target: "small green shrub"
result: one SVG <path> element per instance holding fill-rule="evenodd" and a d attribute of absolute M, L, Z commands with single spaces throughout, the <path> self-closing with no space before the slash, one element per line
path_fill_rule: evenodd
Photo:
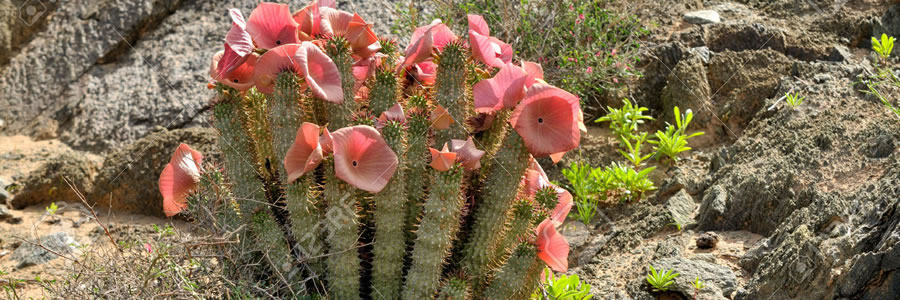
<path fill-rule="evenodd" d="M 804 102 L 805 98 L 800 96 L 799 93 L 787 93 L 785 96 L 786 102 L 792 109 L 797 107 L 801 105 Z"/>
<path fill-rule="evenodd" d="M 704 288 L 705 286 L 699 277 L 695 277 L 695 281 L 692 282 L 692 287 L 693 285 L 694 289 L 693 299 L 697 299 L 697 295 L 698 295 L 700 290 Z"/>
<path fill-rule="evenodd" d="M 663 269 L 658 272 L 651 264 L 650 268 L 651 272 L 646 276 L 646 280 L 652 287 L 654 291 L 659 292 L 664 292 L 668 290 L 670 286 L 674 284 L 674 279 L 681 275 L 678 273 L 673 274 L 673 270 L 668 270 Z"/>
<path fill-rule="evenodd" d="M 672 164 L 676 163 L 678 159 L 677 155 L 682 152 L 693 149 L 688 146 L 688 139 L 705 134 L 702 132 L 698 132 L 686 136 L 685 131 L 694 116 L 692 112 L 689 108 L 684 115 L 680 114 L 679 108 L 675 106 L 674 111 L 676 122 L 675 126 L 667 123 L 667 128 L 665 132 L 659 131 L 655 134 L 656 140 L 649 141 L 649 143 L 655 144 L 654 150 L 656 151 L 657 159 L 665 157 L 669 159 Z"/>
<path fill-rule="evenodd" d="M 653 171 L 656 167 L 650 167 L 638 171 L 626 165 L 614 163 L 612 167 L 608 167 L 605 171 L 611 174 L 614 179 L 613 181 L 614 185 L 617 190 L 620 202 L 631 202 L 641 200 L 646 193 L 656 189 L 653 182 L 648 177 L 649 173 Z"/>
<path fill-rule="evenodd" d="M 642 132 L 641 135 L 634 136 L 634 144 L 627 139 L 621 141 L 623 141 L 628 152 L 622 150 L 618 150 L 626 159 L 632 163 L 635 168 L 641 168 L 645 164 L 644 161 L 649 159 L 653 155 L 651 154 L 642 155 L 641 147 L 643 143 L 647 141 L 648 136 L 646 132 Z"/>
<path fill-rule="evenodd" d="M 883 33 L 880 40 L 872 36 L 872 43 L 873 49 L 878 53 L 880 58 L 883 63 L 889 58 L 893 48 L 894 44 L 895 38 L 887 35 Z"/>
<path fill-rule="evenodd" d="M 544 272 L 547 276 L 546 283 L 542 284 L 537 292 L 532 295 L 531 300 L 587 300 L 592 299 L 592 295 L 590 294 L 591 286 L 586 283 L 581 281 L 578 275 L 562 275 L 556 278 L 550 269 L 546 268 Z"/>
<path fill-rule="evenodd" d="M 623 108 L 619 109 L 608 107 L 608 114 L 596 120 L 597 123 L 604 122 L 610 122 L 609 127 L 618 138 L 623 143 L 630 139 L 634 139 L 634 135 L 638 130 L 638 126 L 646 121 L 655 120 L 650 116 L 642 114 L 650 109 L 632 103 L 629 99 L 623 99 Z"/>
<path fill-rule="evenodd" d="M 596 213 L 596 204 L 597 200 L 595 197 L 598 191 L 602 182 L 597 180 L 594 174 L 594 170 L 587 164 L 576 162 L 572 162 L 568 168 L 562 169 L 562 173 L 569 183 L 567 187 L 574 195 L 577 217 L 577 219 L 583 223 L 588 224 Z"/>

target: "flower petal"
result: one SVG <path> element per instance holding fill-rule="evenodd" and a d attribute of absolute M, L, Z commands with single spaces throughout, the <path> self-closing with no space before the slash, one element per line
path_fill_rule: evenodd
<path fill-rule="evenodd" d="M 469 29 L 478 33 L 483 36 L 490 36 L 490 30 L 487 23 L 482 16 L 478 15 L 468 14 L 467 16 Z"/>
<path fill-rule="evenodd" d="M 297 32 L 298 25 L 294 20 L 287 4 L 278 4 L 266 2 L 262 2 L 252 11 L 247 22 L 246 29 L 260 48 L 269 49 L 282 45 L 299 43 Z"/>
<path fill-rule="evenodd" d="M 566 152 L 560 152 L 556 153 L 553 153 L 549 155 L 551 159 L 554 164 L 559 162 L 562 158 Z"/>
<path fill-rule="evenodd" d="M 431 124 L 434 129 L 442 130 L 450 128 L 451 124 L 453 124 L 454 120 L 447 110 L 440 105 L 436 105 L 438 106 L 432 111 L 430 119 Z"/>
<path fill-rule="evenodd" d="M 484 155 L 485 151 L 477 149 L 471 136 L 466 140 L 451 139 L 450 144 L 450 151 L 457 153 L 457 159 L 467 171 L 478 169 L 481 167 L 480 160 Z"/>
<path fill-rule="evenodd" d="M 287 71 L 296 73 L 300 72 L 301 67 L 297 60 L 294 58 L 300 47 L 300 44 L 288 44 L 276 47 L 269 50 L 259 58 L 253 75 L 254 81 L 258 90 L 263 93 L 269 94 L 274 91 L 274 82 L 280 72 Z"/>
<path fill-rule="evenodd" d="M 568 268 L 568 260 L 569 247 L 568 243 L 564 237 L 556 231 L 552 221 L 550 219 L 546 219 L 536 227 L 537 239 L 538 257 L 544 261 L 552 270 L 559 272 L 565 272 Z"/>
<path fill-rule="evenodd" d="M 254 51 L 254 46 L 252 37 L 246 30 L 246 23 L 240 10 L 232 8 L 228 11 L 233 23 L 231 28 L 226 35 L 225 41 L 239 56 L 243 57 Z"/>
<path fill-rule="evenodd" d="M 433 148 L 429 148 L 431 155 L 432 160 L 430 164 L 431 167 L 436 170 L 442 172 L 448 171 L 454 164 L 457 158 L 457 153 L 448 151 L 446 142 L 442 150 L 438 150 Z"/>
<path fill-rule="evenodd" d="M 322 134 L 319 138 L 319 143 L 323 150 L 323 153 L 332 153 L 333 151 L 333 138 L 331 134 L 327 128 L 324 128 L 324 132 Z"/>
<path fill-rule="evenodd" d="M 171 217 L 187 208 L 187 197 L 191 191 L 195 188 L 200 179 L 200 170 L 202 162 L 202 154 L 192 149 L 187 144 L 180 144 L 170 160 L 160 175 L 158 185 L 160 192 L 163 197 L 163 209 L 166 216 Z"/>
<path fill-rule="evenodd" d="M 415 64 L 413 67 L 415 69 L 413 74 L 415 78 L 420 84 L 429 86 L 434 84 L 436 79 L 436 69 L 437 65 L 432 61 L 426 61 Z"/>
<path fill-rule="evenodd" d="M 342 128 L 332 133 L 334 144 L 334 155 L 335 173 L 337 177 L 360 189 L 374 193 L 381 191 L 388 182 L 396 170 L 398 163 L 397 155 L 393 152 L 375 128 L 368 126 L 361 125 L 350 127 Z"/>
<path fill-rule="evenodd" d="M 367 24 L 358 14 L 354 14 L 352 19 L 349 23 L 345 37 L 346 37 L 352 48 L 354 53 L 362 58 L 367 58 L 381 49 L 380 44 L 377 37 L 374 32 L 371 24 Z M 369 47 L 377 43 L 379 47 Z"/>
<path fill-rule="evenodd" d="M 344 95 L 341 80 L 341 76 L 334 62 L 317 46 L 310 42 L 302 42 L 301 46 L 296 52 L 294 56 L 294 61 L 300 66 L 300 74 L 305 77 L 306 83 L 317 97 L 333 103 L 342 103 Z"/>
<path fill-rule="evenodd" d="M 404 67 L 419 63 L 431 58 L 432 48 L 434 44 L 434 38 L 432 30 L 433 27 L 426 27 L 425 31 L 417 38 L 415 32 L 410 42 L 410 43 L 405 52 L 405 58 L 402 66 Z"/>
<path fill-rule="evenodd" d="M 327 7 L 320 7 L 319 9 L 321 18 L 320 29 L 320 33 L 328 37 L 341 36 L 345 36 L 350 22 L 353 18 L 353 14 L 345 11 Z"/>
<path fill-rule="evenodd" d="M 432 35 L 433 47 L 438 49 L 441 52 L 446 45 L 458 39 L 458 38 L 450 29 L 447 25 L 442 23 L 441 19 L 435 19 L 428 25 L 418 27 L 412 34 L 409 45 L 413 44 L 424 36 L 428 31 Z"/>
<path fill-rule="evenodd" d="M 316 168 L 321 162 L 323 158 L 322 148 L 319 144 L 319 126 L 305 121 L 298 130 L 295 140 L 287 152 L 283 162 L 289 183 L 293 182 L 304 174 Z"/>
<path fill-rule="evenodd" d="M 536 157 L 543 157 L 556 153 L 569 151 L 578 146 L 581 137 L 577 119 L 580 113 L 579 98 L 561 89 L 545 84 L 537 84 L 528 90 L 524 99 L 513 112 L 510 118 L 510 122 L 517 132 L 523 139 L 530 153 Z"/>
<path fill-rule="evenodd" d="M 564 222 L 572 207 L 574 206 L 573 197 L 569 192 L 564 189 L 556 187 L 558 194 L 558 202 L 556 206 L 550 215 L 550 219 L 554 224 L 554 226 L 560 226 Z"/>
<path fill-rule="evenodd" d="M 473 93 L 476 112 L 491 112 L 506 108 L 512 108 L 524 97 L 525 91 L 525 81 L 528 79 L 526 73 L 519 67 L 512 64 L 506 64 L 493 78 L 482 80 L 473 86 Z"/>
<path fill-rule="evenodd" d="M 503 51 L 511 51 L 511 47 L 506 50 L 504 44 L 498 44 L 496 39 L 491 37 L 482 35 L 470 29 L 469 34 L 469 41 L 473 56 L 476 60 L 480 61 L 486 65 L 493 67 L 502 67 L 505 65 L 504 61 L 499 57 L 505 53 Z M 510 55 L 510 60 L 511 58 L 511 52 Z"/>
<path fill-rule="evenodd" d="M 540 64 L 532 62 L 526 61 L 522 61 L 522 67 L 525 72 L 528 76 L 525 83 L 527 88 L 530 88 L 538 79 L 543 80 L 544 78 L 542 67 Z"/>
<path fill-rule="evenodd" d="M 319 9 L 320 6 L 317 0 L 314 0 L 298 11 L 293 14 L 292 17 L 297 24 L 298 22 L 298 31 L 310 37 L 314 37 L 320 33 L 320 29 L 321 17 Z"/>
<path fill-rule="evenodd" d="M 242 59 L 245 61 L 230 72 L 222 74 L 219 73 L 219 65 L 225 58 L 225 51 L 219 51 L 212 59 L 210 67 L 210 76 L 215 80 L 221 83 L 241 91 L 245 91 L 251 88 L 255 83 L 254 73 L 257 62 L 258 55 L 255 54 L 251 54 Z M 237 57 L 232 54 L 230 59 L 234 59 Z M 226 44 L 226 50 L 228 50 L 228 45 Z"/>

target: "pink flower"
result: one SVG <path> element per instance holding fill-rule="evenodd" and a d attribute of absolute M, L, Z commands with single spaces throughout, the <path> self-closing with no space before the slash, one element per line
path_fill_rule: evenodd
<path fill-rule="evenodd" d="M 442 150 L 438 150 L 434 148 L 429 148 L 431 155 L 431 160 L 430 166 L 434 169 L 441 172 L 445 172 L 451 169 L 455 163 L 457 157 L 457 153 L 448 150 L 448 145 L 445 143 Z"/>
<path fill-rule="evenodd" d="M 508 108 L 512 108 L 524 97 L 527 75 L 523 69 L 510 63 L 504 66 L 493 78 L 482 80 L 473 86 L 473 93 L 476 112 L 481 112 L 488 113 Z"/>
<path fill-rule="evenodd" d="M 216 77 L 223 78 L 246 61 L 249 55 L 254 49 L 253 41 L 249 33 L 245 30 L 246 23 L 239 9 L 229 9 L 229 14 L 232 19 L 232 27 L 228 32 L 225 39 L 225 49 L 223 57 L 219 61 L 216 69 L 217 75 Z"/>
<path fill-rule="evenodd" d="M 570 3 L 569 9 L 570 11 L 574 11 L 574 5 L 571 5 Z"/>
<path fill-rule="evenodd" d="M 350 127 L 342 128 L 332 133 L 335 171 L 335 175 L 349 184 L 357 188 L 373 193 L 380 192 L 388 182 L 396 170 L 398 163 L 397 155 L 393 152 L 375 128 L 368 126 L 361 125 Z"/>
<path fill-rule="evenodd" d="M 432 61 L 431 60 L 418 63 L 413 66 L 414 70 L 413 74 L 415 78 L 420 84 L 428 86 L 435 84 L 436 74 L 436 69 L 437 65 Z"/>
<path fill-rule="evenodd" d="M 187 208 L 187 197 L 196 186 L 200 179 L 202 159 L 202 154 L 192 149 L 187 144 L 180 144 L 170 160 L 160 175 L 158 185 L 160 192 L 163 197 L 163 209 L 166 216 L 171 217 Z"/>
<path fill-rule="evenodd" d="M 582 13 L 581 14 L 580 13 L 578 17 L 580 20 L 584 20 L 585 18 L 584 14 Z"/>
<path fill-rule="evenodd" d="M 613 80 L 612 78 L 613 82 L 618 84 L 619 82 L 617 78 L 613 78 Z"/>
<path fill-rule="evenodd" d="M 588 74 L 592 74 L 593 72 L 593 68 L 590 66 L 588 66 L 586 70 L 587 75 Z"/>
<path fill-rule="evenodd" d="M 465 170 L 469 171 L 481 168 L 480 160 L 486 152 L 478 149 L 477 149 L 471 136 L 466 140 L 462 140 L 452 139 L 450 142 L 450 150 L 457 154 L 456 160 L 462 165 Z"/>
<path fill-rule="evenodd" d="M 489 35 L 490 31 L 486 23 L 481 16 L 475 15 L 468 15 L 469 27 L 469 43 L 472 50 L 473 57 L 485 64 L 492 67 L 502 67 L 511 61 L 513 52 L 511 45 L 505 43 L 496 38 Z"/>
<path fill-rule="evenodd" d="M 569 247 L 568 243 L 564 237 L 556 231 L 552 221 L 548 217 L 536 227 L 537 241 L 538 257 L 544 261 L 552 270 L 559 272 L 565 272 L 568 268 L 568 260 Z"/>
<path fill-rule="evenodd" d="M 269 94 L 274 91 L 274 82 L 280 72 L 285 71 L 299 73 L 301 66 L 294 58 L 300 48 L 300 44 L 286 44 L 271 49 L 261 56 L 256 64 L 256 67 L 253 73 L 253 79 L 258 90 L 263 93 Z"/>
<path fill-rule="evenodd" d="M 438 104 L 432 112 L 430 118 L 432 128 L 439 130 L 448 129 L 455 121 L 449 113 L 445 108 Z"/>
<path fill-rule="evenodd" d="M 579 121 L 581 114 L 579 98 L 563 90 L 543 83 L 533 85 L 528 91 L 525 97 L 513 112 L 510 118 L 510 123 L 522 138 L 530 153 L 536 157 L 542 157 L 571 150 L 578 146 L 580 139 Z"/>
<path fill-rule="evenodd" d="M 287 171 L 288 182 L 293 182 L 307 172 L 313 170 L 320 164 L 323 159 L 323 153 L 321 145 L 319 143 L 319 126 L 305 121 L 298 130 L 295 139 L 293 143 L 287 152 L 283 162 L 286 173 Z"/>
<path fill-rule="evenodd" d="M 431 24 L 417 28 L 414 32 L 406 49 L 405 54 L 404 67 L 423 62 L 431 58 L 433 47 L 440 51 L 449 43 L 457 39 L 457 36 L 444 24 L 439 20 L 434 20 Z"/>
<path fill-rule="evenodd" d="M 614 49 L 612 50 L 610 55 L 614 57 L 617 55 L 617 49 Z"/>
<path fill-rule="evenodd" d="M 570 56 L 567 60 L 570 62 L 577 62 L 577 58 L 571 57 Z"/>
<path fill-rule="evenodd" d="M 358 14 L 354 14 L 352 19 L 349 23 L 345 36 L 352 47 L 354 53 L 361 58 L 367 58 L 379 51 L 381 47 L 380 43 L 372 28 L 372 25 L 365 22 Z"/>
<path fill-rule="evenodd" d="M 382 113 L 376 120 L 376 128 L 381 129 L 389 121 L 393 121 L 398 122 L 402 124 L 406 123 L 406 118 L 404 112 L 400 103 L 396 103 L 396 104 L 386 111 L 382 112 Z"/>
<path fill-rule="evenodd" d="M 219 63 L 223 61 L 225 55 L 225 51 L 220 51 L 213 56 L 210 67 L 209 73 L 212 78 L 218 82 L 241 91 L 245 91 L 251 88 L 255 83 L 254 75 L 257 62 L 259 56 L 254 53 L 247 56 L 242 64 L 238 66 L 231 71 L 220 75 L 219 68 Z M 226 43 L 226 51 L 228 51 L 229 47 Z"/>
<path fill-rule="evenodd" d="M 321 20 L 320 21 L 319 32 L 326 37 L 345 36 L 350 23 L 354 16 L 349 12 L 327 7 L 320 7 L 319 10 Z"/>
<path fill-rule="evenodd" d="M 248 19 L 246 30 L 260 48 L 269 49 L 282 45 L 299 43 L 297 32 L 298 24 L 294 20 L 290 12 L 288 5 L 262 2 L 252 11 Z"/>
<path fill-rule="evenodd" d="M 341 76 L 334 62 L 317 46 L 310 42 L 303 42 L 293 56 L 293 60 L 299 68 L 299 72 L 301 76 L 305 77 L 305 82 L 317 97 L 333 103 L 342 103 L 344 98 L 341 80 Z"/>
<path fill-rule="evenodd" d="M 152 253 L 152 248 L 151 244 L 147 243 L 145 243 L 144 246 L 146 250 L 148 253 Z"/>

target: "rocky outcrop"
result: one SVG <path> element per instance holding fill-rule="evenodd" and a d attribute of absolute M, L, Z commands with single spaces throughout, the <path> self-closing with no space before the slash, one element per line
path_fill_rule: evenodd
<path fill-rule="evenodd" d="M 17 262 L 15 268 L 20 269 L 45 263 L 55 259 L 62 255 L 67 255 L 76 251 L 79 244 L 70 234 L 63 232 L 58 232 L 37 238 L 37 240 L 25 242 L 14 251 L 11 258 Z"/>
<path fill-rule="evenodd" d="M 209 119 L 208 104 L 212 92 L 206 88 L 210 57 L 223 46 L 224 34 L 232 24 L 226 13 L 227 8 L 240 8 L 247 17 L 259 1 L 242 0 L 212 1 L 181 0 L 177 1 L 116 1 L 112 0 L 40 1 L 0 1 L 0 64 L 0 117 L 6 124 L 0 133 L 23 134 L 43 138 L 58 138 L 76 149 L 100 153 L 119 147 L 145 136 L 157 126 L 173 129 L 206 125 Z M 384 1 L 339 1 L 339 7 L 346 9 L 357 9 L 363 17 L 376 24 L 376 33 L 387 34 L 390 29 L 389 21 L 398 17 L 393 11 L 395 4 Z M 33 7 L 27 24 L 20 16 L 26 8 Z M 303 3 L 291 3 L 293 9 L 299 9 Z"/>
<path fill-rule="evenodd" d="M 199 128 L 168 130 L 163 129 L 152 133 L 144 138 L 108 155 L 105 160 L 103 169 L 98 174 L 95 188 L 90 198 L 101 207 L 111 207 L 115 209 L 147 215 L 164 216 L 162 208 L 162 199 L 158 187 L 158 181 L 159 175 L 170 159 L 175 149 L 182 143 L 187 144 L 204 155 L 204 164 L 212 163 L 218 160 L 221 155 L 216 146 L 217 135 L 214 129 Z"/>
<path fill-rule="evenodd" d="M 14 195 L 9 204 L 13 208 L 20 209 L 32 205 L 46 202 L 57 201 L 81 203 L 81 198 L 78 194 L 87 195 L 93 190 L 93 184 L 98 168 L 98 163 L 76 152 L 69 152 L 50 159 L 36 170 L 30 173 L 21 183 L 22 189 Z"/>

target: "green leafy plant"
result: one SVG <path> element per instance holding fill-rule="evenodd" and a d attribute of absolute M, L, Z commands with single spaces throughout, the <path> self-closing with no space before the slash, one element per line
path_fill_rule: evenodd
<path fill-rule="evenodd" d="M 593 168 L 585 163 L 577 162 L 572 162 L 568 168 L 562 169 L 562 173 L 569 183 L 567 187 L 574 194 L 576 210 L 578 220 L 585 224 L 589 224 L 596 213 L 596 200 L 595 196 L 600 188 L 603 181 L 597 179 Z"/>
<path fill-rule="evenodd" d="M 692 286 L 694 287 L 693 299 L 696 299 L 698 294 L 699 294 L 699 291 L 705 287 L 705 286 L 698 276 L 694 278 L 696 279 L 692 282 Z"/>
<path fill-rule="evenodd" d="M 878 83 L 870 82 L 864 82 L 868 90 L 863 90 L 864 93 L 875 96 L 889 111 L 893 113 L 900 119 L 900 107 L 895 107 L 877 88 Z M 894 85 L 896 86 L 900 86 L 900 83 L 895 82 Z"/>
<path fill-rule="evenodd" d="M 638 130 L 638 126 L 646 121 L 655 120 L 650 116 L 642 114 L 650 109 L 632 103 L 629 99 L 624 99 L 622 109 L 607 107 L 609 112 L 604 116 L 594 121 L 598 123 L 603 122 L 610 122 L 609 127 L 617 136 L 624 144 L 630 139 L 634 139 L 634 135 Z"/>
<path fill-rule="evenodd" d="M 646 132 L 643 132 L 639 135 L 633 136 L 634 143 L 630 142 L 629 139 L 621 140 L 624 142 L 627 152 L 623 150 L 618 151 L 629 161 L 630 161 L 635 168 L 641 168 L 645 164 L 644 161 L 649 159 L 652 155 L 652 153 L 644 155 L 642 155 L 641 147 L 643 143 L 647 141 L 648 136 Z"/>
<path fill-rule="evenodd" d="M 872 36 L 872 45 L 873 49 L 878 53 L 880 58 L 882 62 L 886 62 L 890 56 L 892 52 L 894 45 L 895 38 L 883 33 L 880 40 Z"/>
<path fill-rule="evenodd" d="M 51 202 L 49 206 L 45 207 L 45 210 L 47 214 L 51 215 L 55 215 L 58 210 L 58 207 L 56 203 L 55 202 Z"/>
<path fill-rule="evenodd" d="M 549 268 L 545 268 L 544 273 L 546 277 L 546 283 L 542 284 L 537 292 L 532 295 L 531 300 L 587 300 L 592 299 L 592 295 L 590 294 L 591 286 L 584 282 L 582 282 L 577 274 L 569 275 L 562 275 L 556 278 L 553 273 Z"/>
<path fill-rule="evenodd" d="M 620 202 L 629 202 L 641 200 L 645 193 L 656 189 L 653 182 L 648 177 L 649 173 L 656 169 L 653 167 L 646 168 L 639 171 L 622 164 L 614 163 L 612 167 L 607 168 L 607 172 L 611 174 L 614 179 L 613 183 L 620 192 Z"/>
<path fill-rule="evenodd" d="M 681 275 L 678 273 L 673 273 L 674 270 L 667 270 L 663 269 L 658 272 L 652 265 L 649 266 L 651 271 L 646 277 L 646 281 L 650 284 L 654 291 L 659 292 L 665 292 L 675 283 L 674 279 Z"/>
<path fill-rule="evenodd" d="M 688 146 L 688 139 L 705 134 L 702 132 L 698 132 L 686 136 L 685 131 L 694 116 L 692 112 L 689 108 L 684 115 L 681 114 L 677 105 L 674 109 L 676 125 L 668 124 L 665 132 L 659 131 L 655 134 L 656 140 L 650 140 L 649 143 L 656 144 L 654 148 L 658 160 L 666 156 L 673 164 L 677 162 L 679 153 L 693 149 Z"/>
<path fill-rule="evenodd" d="M 801 105 L 804 102 L 805 98 L 800 96 L 799 93 L 787 93 L 785 96 L 786 102 L 792 109 L 797 107 Z"/>

